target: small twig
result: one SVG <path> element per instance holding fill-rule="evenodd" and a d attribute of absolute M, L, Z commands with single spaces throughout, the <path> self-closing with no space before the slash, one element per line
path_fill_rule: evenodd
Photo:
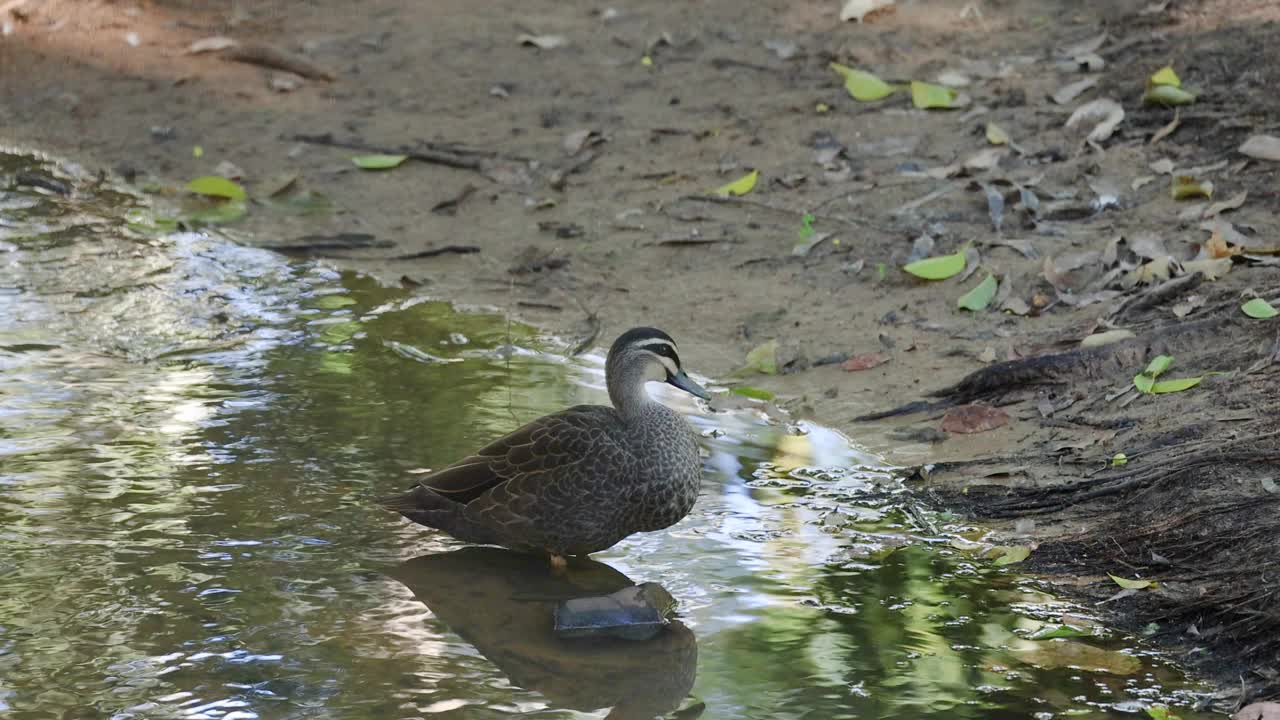
<path fill-rule="evenodd" d="M 284 244 L 266 245 L 258 246 L 262 248 L 283 253 L 304 253 L 319 254 L 327 251 L 383 248 L 394 247 L 394 243 L 390 241 L 378 241 L 374 235 L 366 233 L 339 233 L 332 235 L 310 235 L 302 236 Z"/>
<path fill-rule="evenodd" d="M 449 148 L 438 144 L 426 143 L 419 147 L 406 145 L 394 146 L 373 144 L 358 138 L 336 138 L 330 133 L 322 134 L 293 134 L 290 139 L 297 142 L 349 149 L 381 154 L 400 154 L 419 161 L 483 173 L 486 168 L 485 158 L 498 158 L 514 162 L 526 162 L 525 158 L 510 156 L 502 156 L 484 151 Z"/>
<path fill-rule="evenodd" d="M 318 135 L 295 134 L 292 139 L 298 142 L 331 146 L 382 154 L 401 154 L 420 161 L 456 168 L 482 172 L 483 164 L 479 158 L 461 157 L 455 154 L 426 150 L 416 150 L 405 147 L 393 147 L 373 144 L 356 139 L 343 140 L 333 138 L 330 134 Z"/>
<path fill-rule="evenodd" d="M 1205 276 L 1199 272 L 1194 272 L 1171 279 L 1153 287 L 1144 292 L 1129 298 L 1117 306 L 1107 314 L 1108 319 L 1115 320 L 1130 312 L 1136 311 L 1155 306 L 1178 295 L 1191 290 L 1195 288 L 1203 282 Z"/>
<path fill-rule="evenodd" d="M 513 420 L 517 425 L 521 424 L 519 419 L 514 410 L 513 403 L 513 384 L 511 374 L 511 358 L 514 353 L 511 338 L 512 314 L 511 309 L 514 296 L 514 280 L 508 286 L 508 302 L 506 310 L 505 337 L 504 341 L 505 347 L 505 375 L 507 390 L 507 409 Z"/>
<path fill-rule="evenodd" d="M 869 227 L 887 232 L 888 230 L 872 222 L 861 220 L 854 220 L 838 216 L 819 214 L 742 197 L 710 195 L 685 195 L 680 200 L 724 205 L 757 207 L 779 213 L 792 215 L 801 218 L 807 215 L 812 215 L 815 221 L 833 222 L 851 227 Z"/>
<path fill-rule="evenodd" d="M 556 311 L 564 310 L 562 306 L 552 303 L 547 303 L 521 300 L 516 303 L 518 307 L 523 307 L 535 309 L 542 309 Z"/>
<path fill-rule="evenodd" d="M 468 198 L 478 190 L 477 186 L 467 183 L 457 195 L 449 199 L 442 201 L 431 207 L 430 211 L 435 214 L 450 215 L 455 215 L 460 205 Z"/>
<path fill-rule="evenodd" d="M 270 46 L 259 44 L 239 44 L 227 50 L 223 57 L 229 60 L 287 71 L 309 79 L 331 81 L 336 79 L 335 75 L 303 58 Z"/>
<path fill-rule="evenodd" d="M 448 245 L 400 255 L 383 258 L 387 260 L 408 260 L 435 257 L 447 254 L 468 254 L 479 253 L 481 249 L 477 246 L 467 245 Z"/>
<path fill-rule="evenodd" d="M 723 70 L 730 68 L 741 68 L 748 69 L 760 72 L 771 73 L 779 72 L 779 69 L 737 60 L 730 58 L 718 57 L 710 60 L 711 65 L 714 69 Z"/>
<path fill-rule="evenodd" d="M 735 237 L 722 235 L 722 236 L 707 237 L 696 235 L 683 235 L 660 238 L 653 245 L 673 247 L 684 247 L 725 243 L 733 244 L 744 242 L 740 239 Z"/>
<path fill-rule="evenodd" d="M 601 325 L 597 313 L 586 308 L 585 306 L 578 298 L 574 297 L 573 300 L 586 315 L 586 320 L 588 324 L 588 331 L 586 335 L 576 343 L 570 352 L 570 357 L 575 357 L 581 354 L 590 348 L 598 337 L 601 330 Z"/>

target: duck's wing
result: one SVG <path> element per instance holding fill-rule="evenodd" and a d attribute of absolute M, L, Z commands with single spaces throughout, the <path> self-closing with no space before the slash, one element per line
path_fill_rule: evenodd
<path fill-rule="evenodd" d="M 582 462 L 601 449 L 600 444 L 608 441 L 618 422 L 615 409 L 603 406 L 580 405 L 535 420 L 484 447 L 475 453 L 439 471 L 421 478 L 419 484 L 452 501 L 464 504 L 469 503 L 491 489 L 517 479 L 532 479 L 546 474 L 557 475 L 569 466 Z"/>

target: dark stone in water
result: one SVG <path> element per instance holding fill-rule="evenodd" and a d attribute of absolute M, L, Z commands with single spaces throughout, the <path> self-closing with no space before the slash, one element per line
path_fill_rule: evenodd
<path fill-rule="evenodd" d="M 675 601 L 667 591 L 656 583 L 644 583 L 617 591 L 609 595 L 571 599 L 560 603 L 555 610 L 555 633 L 563 638 L 613 637 L 630 640 L 645 640 L 655 637 L 668 623 L 668 618 L 674 608 Z"/>

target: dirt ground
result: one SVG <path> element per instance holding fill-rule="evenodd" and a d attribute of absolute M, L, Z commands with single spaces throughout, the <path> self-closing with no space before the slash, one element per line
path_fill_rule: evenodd
<path fill-rule="evenodd" d="M 676 336 L 687 368 L 727 382 L 752 348 L 777 339 L 780 374 L 746 378 L 792 413 L 833 425 L 895 462 L 919 468 L 914 486 L 941 505 L 995 520 L 1011 539 L 1034 547 L 1027 563 L 1080 596 L 1105 600 L 1118 590 L 1106 573 L 1160 583 L 1099 606 L 1171 646 L 1222 684 L 1224 705 L 1280 695 L 1280 608 L 1277 573 L 1280 320 L 1249 320 L 1239 309 L 1249 297 L 1280 297 L 1277 163 L 1237 152 L 1250 135 L 1280 133 L 1280 6 L 1270 0 L 1081 1 L 1021 0 L 904 0 L 859 22 L 840 22 L 838 0 L 658 2 L 535 0 L 510 5 L 408 0 L 263 2 L 12 0 L 0 3 L 0 139 L 114 173 L 152 190 L 236 166 L 254 202 L 238 224 L 260 243 L 287 246 L 465 305 L 496 306 L 565 337 L 609 337 L 632 324 L 656 324 Z M 873 103 L 853 100 L 828 64 L 835 61 L 895 82 L 948 80 L 971 99 L 958 110 L 918 110 L 905 90 Z M 1158 353 L 1175 358 L 1167 377 L 1209 376 L 1186 393 L 1120 394 Z M 970 402 L 1004 410 L 1010 422 L 982 434 L 942 432 L 944 412 Z M 926 283 L 901 271 L 907 260 L 966 249 L 972 274 Z M 1197 102 L 1176 109 L 1141 103 L 1148 78 L 1165 64 L 1174 67 Z M 1126 113 L 1111 137 L 1089 144 L 1084 137 L 1097 121 L 1064 127 L 1076 107 L 1106 97 Z M 301 213 L 264 198 L 281 172 L 297 176 L 287 193 L 319 192 L 334 205 L 329 212 Z M 1173 174 L 1214 182 L 1212 202 L 1245 198 L 1236 208 L 1171 197 Z M 373 149 L 402 150 L 415 158 L 391 171 L 359 171 L 348 158 Z M 956 300 L 990 273 L 1001 287 L 987 311 L 961 311 Z M 757 187 L 742 197 L 715 198 L 709 192 L 756 169 Z M 1117 328 L 1134 337 L 1102 348 L 1078 349 L 1083 336 Z M 874 421 L 853 420 L 940 392 L 930 404 Z M 264 67 L 263 45 L 288 54 L 298 75 Z M 192 54 L 191 43 L 214 36 L 234 38 L 238 47 Z M 1097 84 L 1060 105 L 1048 96 L 1089 77 Z M 841 368 L 872 353 L 888 361 L 860 372 Z M 990 145 L 988 122 L 1004 130 L 1012 144 Z"/>

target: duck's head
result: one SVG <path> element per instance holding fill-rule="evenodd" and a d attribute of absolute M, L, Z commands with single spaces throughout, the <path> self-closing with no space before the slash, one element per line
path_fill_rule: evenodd
<path fill-rule="evenodd" d="M 643 378 L 644 382 L 653 381 L 664 382 L 702 399 L 709 399 L 709 393 L 688 376 L 682 367 L 674 340 L 663 331 L 649 327 L 638 327 L 627 331 L 617 338 L 609 350 L 607 366 L 622 375 Z"/>

